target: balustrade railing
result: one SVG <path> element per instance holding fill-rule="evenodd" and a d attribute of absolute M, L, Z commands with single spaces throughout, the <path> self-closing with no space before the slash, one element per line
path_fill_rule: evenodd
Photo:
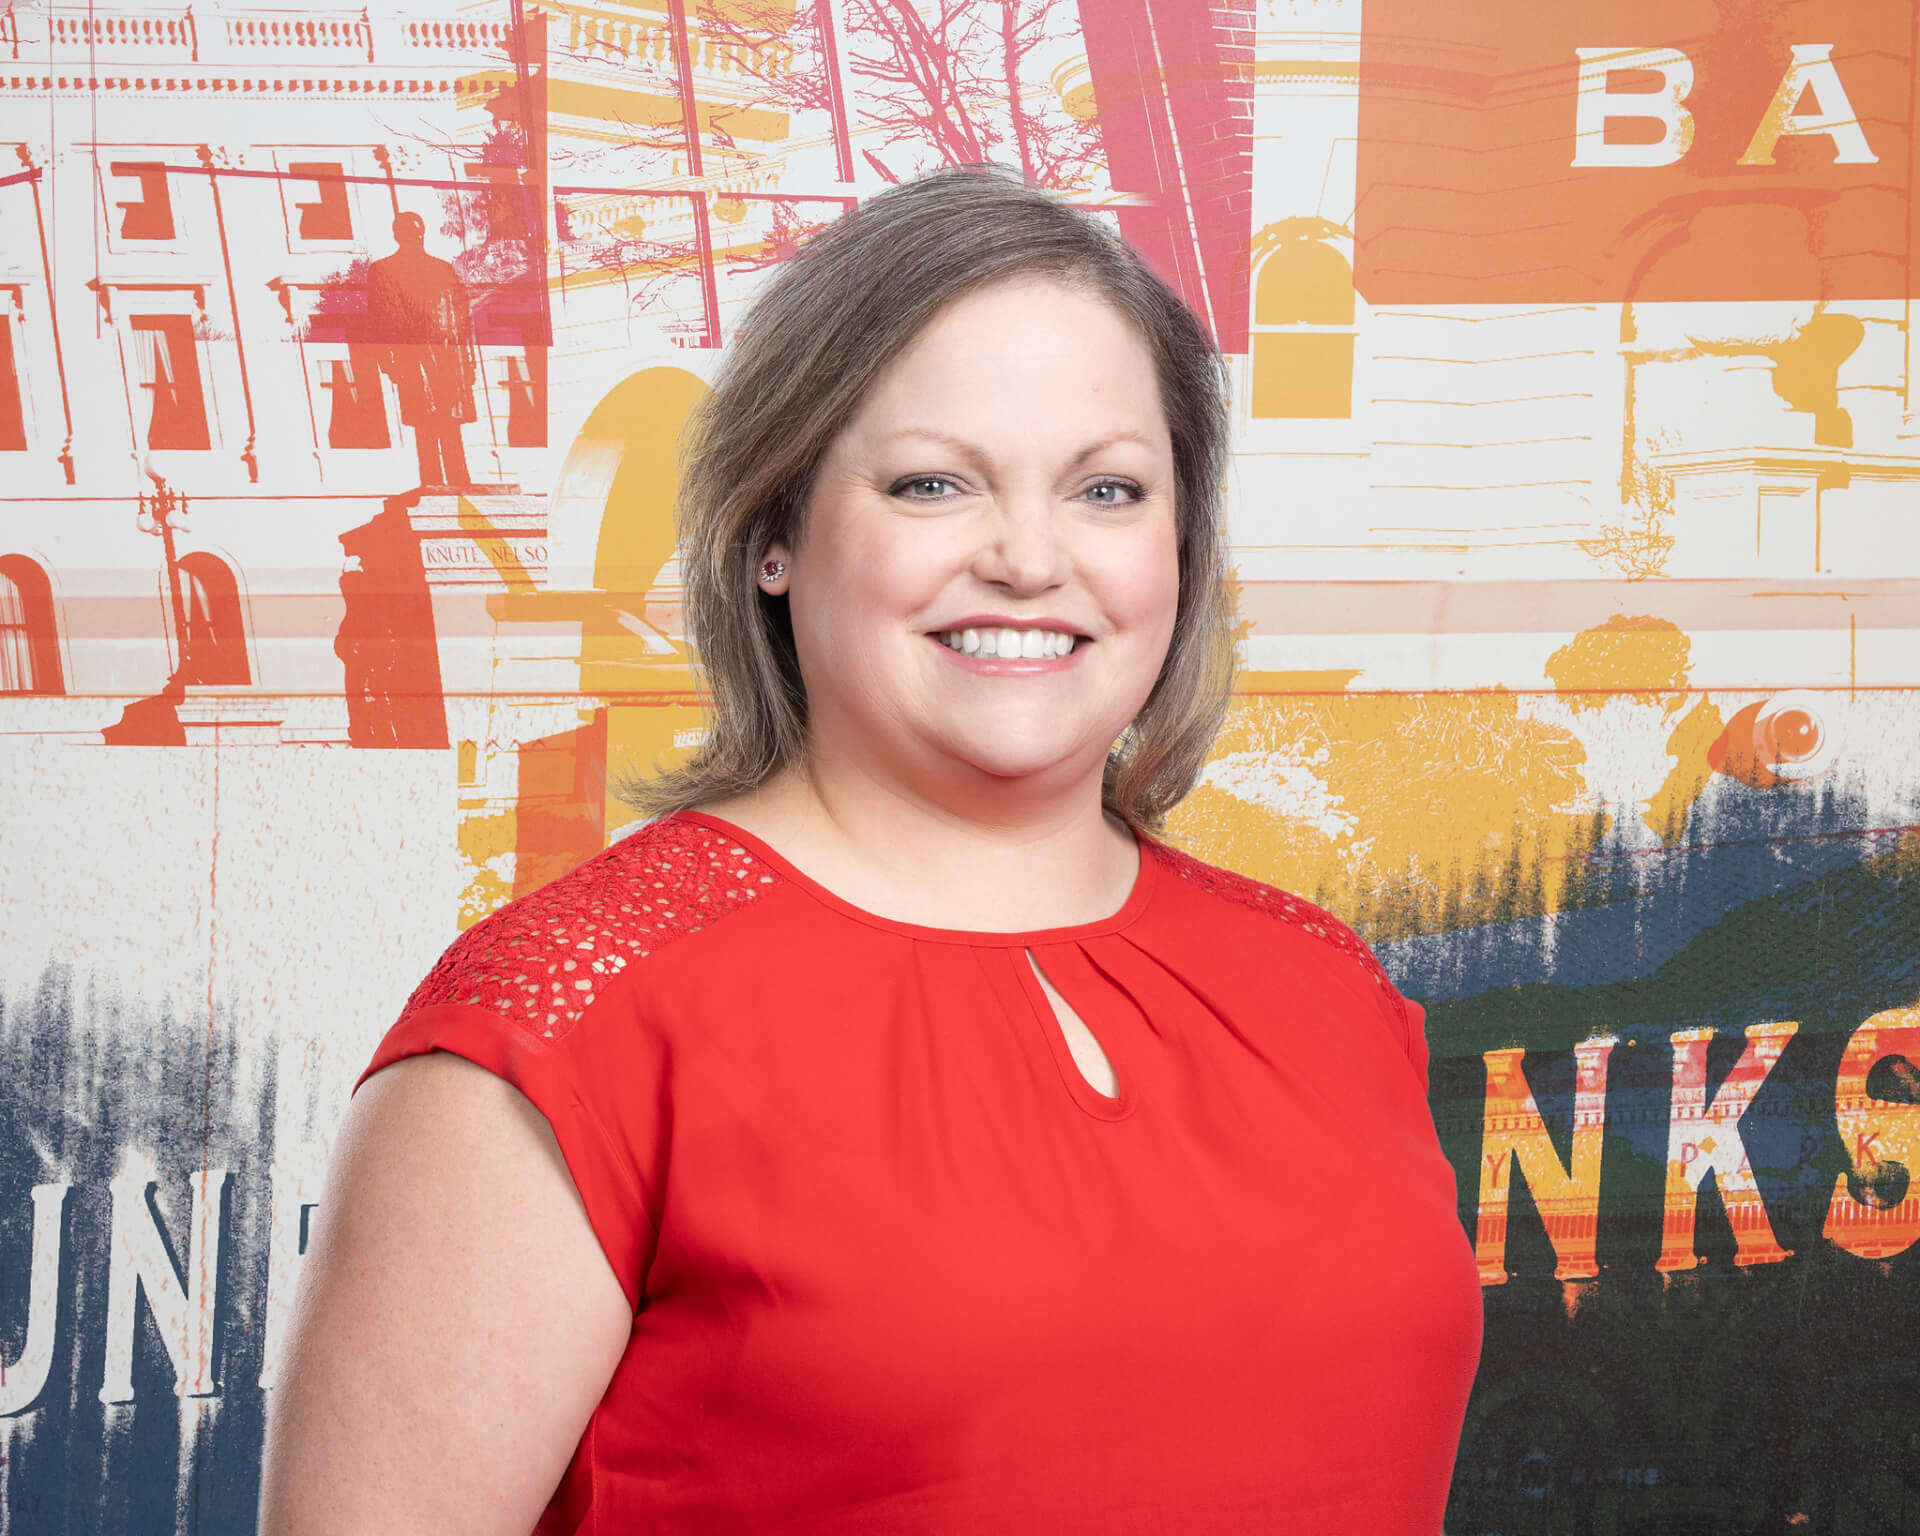
<path fill-rule="evenodd" d="M 357 13 L 329 12 L 249 13 L 222 17 L 227 44 L 238 50 L 280 50 L 297 49 L 340 52 L 351 51 L 372 61 L 374 57 L 373 33 L 367 12 L 363 10 Z"/>
<path fill-rule="evenodd" d="M 17 7 L 10 3 L 0 13 L 0 50 L 16 58 L 30 58 L 49 49 L 57 57 L 139 55 L 143 59 L 244 65 L 263 60 L 298 57 L 307 62 L 419 63 L 439 57 L 504 59 L 511 54 L 511 27 L 503 12 L 499 20 L 465 15 L 373 15 L 369 9 L 262 9 L 208 10 L 197 18 L 193 7 Z"/>
<path fill-rule="evenodd" d="M 430 19 L 409 17 L 401 25 L 401 34 L 409 46 L 416 48 L 476 51 L 484 49 L 504 50 L 508 47 L 510 29 L 507 24 L 456 18 Z"/>
<path fill-rule="evenodd" d="M 46 29 L 42 37 L 31 41 L 49 42 L 55 50 L 96 52 L 102 50 L 184 54 L 191 62 L 199 59 L 199 37 L 190 6 L 181 10 L 146 9 L 109 11 L 58 8 L 39 13 Z M 29 41 L 18 33 L 19 14 L 8 8 L 16 29 L 16 57 L 18 41 Z"/>
<path fill-rule="evenodd" d="M 58 58 L 139 55 L 142 60 L 240 64 L 297 57 L 306 62 L 421 62 L 436 55 L 504 59 L 512 55 L 510 22 L 465 15 L 373 17 L 368 9 L 211 11 L 198 19 L 193 7 L 86 8 L 71 6 L 18 8 L 10 2 L 0 13 L 0 53 L 21 60 L 49 50 Z M 567 12 L 563 48 L 576 58 L 614 64 L 643 75 L 674 70 L 673 34 L 664 19 L 582 7 Z M 783 72 L 791 67 L 791 47 L 776 40 L 754 48 L 736 39 L 711 36 L 695 23 L 689 27 L 688 53 L 697 76 L 714 79 Z"/>
<path fill-rule="evenodd" d="M 673 68 L 674 55 L 671 29 L 664 19 L 579 7 L 568 10 L 566 49 L 577 56 L 644 70 Z M 782 74 L 791 68 L 791 46 L 783 40 L 769 40 L 756 47 L 735 37 L 711 35 L 696 23 L 689 26 L 689 51 L 695 74 L 720 77 L 745 75 L 751 62 L 754 74 Z"/>

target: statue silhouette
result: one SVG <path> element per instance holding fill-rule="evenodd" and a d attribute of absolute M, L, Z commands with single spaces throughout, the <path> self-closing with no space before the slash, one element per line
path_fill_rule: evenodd
<path fill-rule="evenodd" d="M 464 487 L 471 484 L 460 434 L 461 424 L 477 419 L 473 391 L 477 363 L 467 299 L 452 265 L 425 252 L 425 221 L 416 213 L 401 213 L 392 224 L 398 251 L 369 265 L 368 330 L 381 369 L 394 381 L 404 423 L 413 429 L 422 487 Z"/>
<path fill-rule="evenodd" d="M 373 519 L 338 536 L 346 559 L 339 580 L 344 609 L 333 647 L 343 666 L 351 746 L 371 748 L 447 748 L 448 736 L 433 608 L 420 556 L 419 541 L 407 517 L 418 496 L 411 494 L 389 498 Z"/>

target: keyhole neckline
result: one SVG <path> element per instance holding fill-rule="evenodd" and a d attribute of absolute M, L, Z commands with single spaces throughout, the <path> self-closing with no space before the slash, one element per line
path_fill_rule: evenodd
<path fill-rule="evenodd" d="M 1060 1076 L 1075 1103 L 1095 1120 L 1122 1121 L 1133 1114 L 1136 1104 L 1130 1047 L 1116 1052 L 1112 1030 L 1095 1031 L 1069 1000 L 1066 1005 L 1074 1011 L 1115 1078 L 1116 1092 L 1110 1096 L 1094 1086 L 1075 1057 L 1063 1023 L 1039 978 L 1040 957 L 1029 950 L 1007 956 L 1016 984 L 1025 997 Z M 1057 979 L 1047 978 L 1065 1000 Z M 1057 958 L 1061 952 L 1057 946 L 1052 955 Z"/>
<path fill-rule="evenodd" d="M 1131 890 L 1120 908 L 1108 917 L 1081 924 L 1016 931 L 969 930 L 914 924 L 888 918 L 852 904 L 812 878 L 765 842 L 738 825 L 712 813 L 683 808 L 670 814 L 673 819 L 697 823 L 730 839 L 818 901 L 846 917 L 881 930 L 923 941 L 1009 949 L 1070 941 L 1114 932 L 1134 922 L 1146 908 L 1153 893 L 1157 870 L 1156 845 L 1150 835 L 1129 823 L 1136 845 L 1138 867 Z"/>

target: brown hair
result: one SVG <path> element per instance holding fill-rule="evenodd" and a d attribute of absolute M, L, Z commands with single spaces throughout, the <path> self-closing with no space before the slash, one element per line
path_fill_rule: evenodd
<path fill-rule="evenodd" d="M 881 371 L 944 306 L 970 291 L 1017 276 L 1045 275 L 1102 298 L 1130 320 L 1153 355 L 1175 466 L 1179 588 L 1174 629 L 1162 670 L 1143 706 L 1108 754 L 1101 793 L 1105 809 L 1150 832 L 1194 785 L 1228 706 L 1235 665 L 1221 521 L 1230 418 L 1227 367 L 1202 324 L 1126 242 L 1091 214 L 1066 206 L 1004 166 L 947 167 L 878 194 L 817 233 L 769 278 L 680 439 L 677 517 L 684 572 L 684 615 L 708 697 L 711 729 L 683 765 L 618 783 L 617 797 L 648 817 L 741 793 L 804 759 L 808 714 L 786 600 L 760 591 L 755 566 L 772 539 L 797 544 L 818 465 Z"/>

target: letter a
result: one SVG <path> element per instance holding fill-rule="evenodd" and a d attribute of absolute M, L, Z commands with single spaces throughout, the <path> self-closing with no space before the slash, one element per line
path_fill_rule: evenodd
<path fill-rule="evenodd" d="M 1745 165 L 1772 165 L 1775 145 L 1782 136 L 1828 135 L 1835 141 L 1835 164 L 1865 164 L 1878 163 L 1830 58 L 1832 44 L 1794 44 L 1791 62 L 1738 164 Z M 1815 91 L 1820 111 L 1798 115 L 1793 110 L 1809 86 Z"/>
<path fill-rule="evenodd" d="M 1575 49 L 1580 61 L 1577 92 L 1574 166 L 1615 167 L 1653 167 L 1674 163 L 1686 154 L 1694 138 L 1694 114 L 1682 105 L 1694 82 L 1694 66 L 1685 54 L 1670 48 L 1591 47 Z M 1608 121 L 1619 118 L 1655 120 L 1663 125 L 1662 137 L 1651 143 L 1608 143 L 1605 136 Z M 1663 78 L 1660 90 L 1643 93 L 1614 93 L 1608 87 L 1612 71 L 1652 70 Z"/>

